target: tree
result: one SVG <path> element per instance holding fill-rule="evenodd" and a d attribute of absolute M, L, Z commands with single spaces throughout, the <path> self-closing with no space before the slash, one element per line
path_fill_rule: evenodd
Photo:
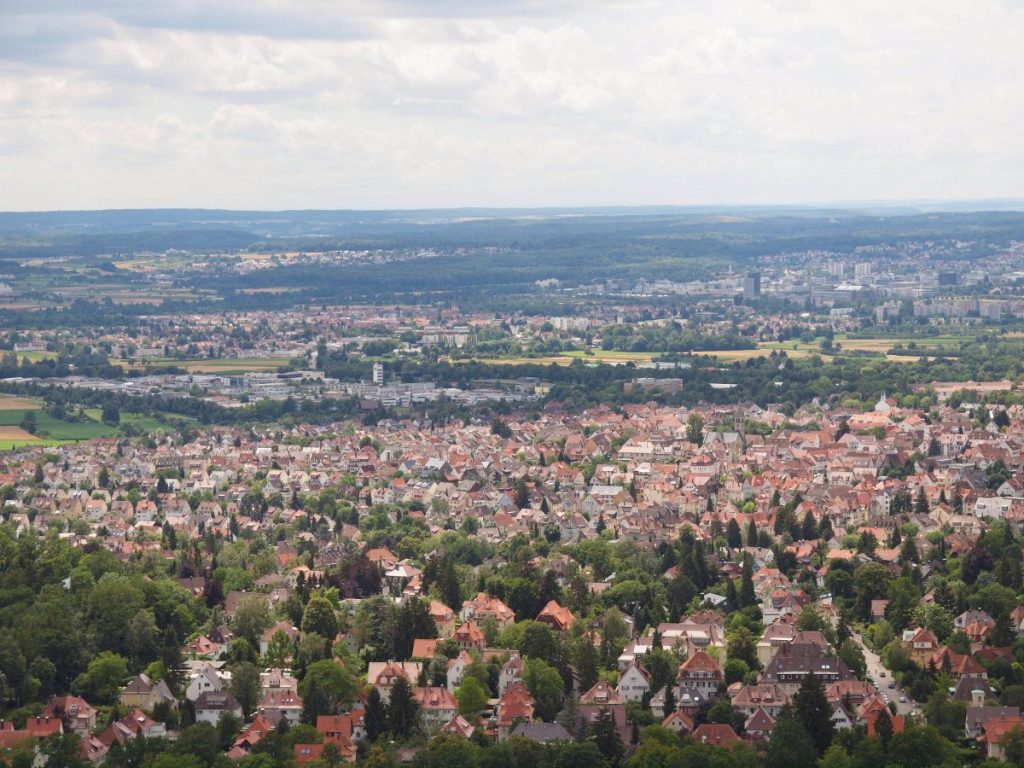
<path fill-rule="evenodd" d="M 854 574 L 854 590 L 856 598 L 858 616 L 863 620 L 868 621 L 871 616 L 871 600 L 886 598 L 889 585 L 892 580 L 892 574 L 885 566 L 879 563 L 866 563 L 858 568 Z"/>
<path fill-rule="evenodd" d="M 247 719 L 258 705 L 261 691 L 260 684 L 260 673 L 256 666 L 249 662 L 239 662 L 231 667 L 232 679 L 229 687 L 231 692 L 242 707 L 243 713 Z"/>
<path fill-rule="evenodd" d="M 593 642 L 584 635 L 577 644 L 577 651 L 575 655 L 575 665 L 577 674 L 579 678 L 579 688 L 584 691 L 589 690 L 598 680 L 600 658 Z"/>
<path fill-rule="evenodd" d="M 756 605 L 757 601 L 753 583 L 753 568 L 752 559 L 748 553 L 744 558 L 742 569 L 741 582 L 739 597 L 740 608 L 744 608 Z"/>
<path fill-rule="evenodd" d="M 386 707 L 377 688 L 373 686 L 367 696 L 364 719 L 367 738 L 371 743 L 376 741 L 388 728 L 388 715 Z"/>
<path fill-rule="evenodd" d="M 693 412 L 689 416 L 687 422 L 686 433 L 688 441 L 702 447 L 704 440 L 704 420 L 700 414 Z"/>
<path fill-rule="evenodd" d="M 663 709 L 666 716 L 675 711 L 677 707 L 676 695 L 674 686 L 670 683 L 665 688 L 664 704 Z"/>
<path fill-rule="evenodd" d="M 1000 743 L 1005 755 L 1005 761 L 1016 768 L 1020 768 L 1024 767 L 1024 727 L 1016 726 L 1005 733 L 1001 739 Z"/>
<path fill-rule="evenodd" d="M 283 630 L 279 630 L 272 635 L 267 645 L 267 650 L 263 657 L 265 666 L 271 668 L 285 668 L 292 657 L 294 649 L 293 641 Z"/>
<path fill-rule="evenodd" d="M 625 751 L 614 717 L 607 708 L 601 707 L 592 729 L 592 737 L 599 751 L 608 761 L 611 766 L 617 766 Z"/>
<path fill-rule="evenodd" d="M 881 708 L 878 713 L 875 720 L 874 725 L 875 734 L 880 738 L 884 745 L 888 746 L 894 730 L 891 716 L 887 708 Z"/>
<path fill-rule="evenodd" d="M 793 697 L 793 715 L 810 737 L 818 754 L 823 754 L 830 744 L 834 735 L 834 726 L 832 722 L 832 708 L 827 699 L 821 678 L 813 673 L 805 676 L 798 691 Z"/>
<path fill-rule="evenodd" d="M 726 529 L 726 535 L 728 546 L 733 549 L 740 549 L 743 545 L 740 527 L 736 519 L 732 517 L 727 524 Z"/>
<path fill-rule="evenodd" d="M 542 720 L 550 722 L 554 719 L 560 709 L 564 690 L 564 684 L 561 676 L 556 668 L 539 658 L 527 658 L 525 662 L 523 680 L 535 702 L 535 711 Z"/>
<path fill-rule="evenodd" d="M 333 642 L 338 633 L 338 624 L 333 605 L 326 599 L 319 596 L 313 596 L 306 605 L 301 622 L 301 629 L 303 633 L 315 633 Z"/>
<path fill-rule="evenodd" d="M 120 412 L 116 406 L 108 403 L 103 406 L 101 414 L 101 420 L 105 423 L 111 425 L 117 425 L 120 421 Z"/>
<path fill-rule="evenodd" d="M 266 597 L 262 595 L 252 595 L 243 598 L 239 601 L 232 624 L 235 634 L 249 642 L 252 647 L 258 647 L 262 634 L 272 625 L 272 618 Z"/>
<path fill-rule="evenodd" d="M 459 704 L 459 713 L 473 722 L 478 718 L 480 711 L 486 707 L 488 695 L 484 688 L 476 678 L 467 674 L 454 694 Z"/>
<path fill-rule="evenodd" d="M 838 645 L 837 655 L 858 678 L 863 680 L 867 672 L 867 666 L 863 650 L 860 645 L 852 638 L 848 638 Z"/>
<path fill-rule="evenodd" d="M 787 704 L 780 713 L 773 730 L 764 764 L 766 768 L 806 768 L 817 764 L 818 754 L 814 741 Z"/>
<path fill-rule="evenodd" d="M 128 674 L 128 665 L 125 658 L 105 650 L 90 662 L 85 673 L 76 680 L 76 687 L 90 694 L 90 699 L 100 703 L 113 703 L 117 699 L 122 685 Z"/>
<path fill-rule="evenodd" d="M 341 704 L 350 704 L 357 696 L 357 686 L 354 678 L 345 667 L 331 659 L 325 659 L 309 665 L 303 678 L 299 684 L 299 694 L 303 701 L 303 715 L 306 722 L 315 723 L 317 715 L 335 713 Z"/>
<path fill-rule="evenodd" d="M 902 732 L 893 736 L 890 742 L 889 753 L 891 765 L 898 765 L 904 768 L 950 768 L 961 764 L 955 746 L 940 735 L 934 727 L 925 726 L 923 727 L 908 727 Z"/>
<path fill-rule="evenodd" d="M 405 737 L 409 735 L 416 729 L 418 711 L 419 707 L 408 681 L 403 677 L 399 677 L 392 686 L 387 709 L 389 729 L 396 737 Z"/>
<path fill-rule="evenodd" d="M 146 609 L 138 612 L 133 618 L 129 626 L 128 645 L 129 655 L 133 669 L 141 669 L 157 658 L 160 650 L 159 639 L 159 630 L 152 610 Z"/>

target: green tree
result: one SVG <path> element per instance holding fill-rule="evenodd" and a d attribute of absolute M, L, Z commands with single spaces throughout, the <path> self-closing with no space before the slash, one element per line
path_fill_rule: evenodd
<path fill-rule="evenodd" d="M 249 642 L 252 647 L 258 648 L 262 634 L 272 625 L 272 618 L 266 597 L 262 595 L 252 595 L 243 598 L 239 601 L 232 624 L 235 634 Z"/>
<path fill-rule="evenodd" d="M 260 673 L 256 666 L 249 662 L 240 662 L 230 667 L 232 677 L 230 685 L 230 690 L 242 708 L 244 716 L 248 718 L 255 710 L 259 702 L 260 694 Z"/>
<path fill-rule="evenodd" d="M 302 633 L 315 633 L 333 642 L 338 633 L 338 623 L 334 608 L 328 600 L 319 596 L 312 596 L 308 602 L 303 613 L 301 624 Z"/>
<path fill-rule="evenodd" d="M 788 705 L 780 713 L 773 730 L 764 764 L 766 768 L 806 768 L 817 764 L 818 754 L 815 744 L 811 737 Z"/>
<path fill-rule="evenodd" d="M 90 662 L 85 673 L 76 682 L 76 688 L 89 695 L 90 700 L 106 704 L 112 703 L 117 700 L 121 687 L 128 675 L 128 665 L 125 658 L 105 650 Z"/>
<path fill-rule="evenodd" d="M 373 686 L 367 696 L 364 719 L 367 738 L 371 743 L 376 741 L 380 735 L 387 731 L 388 725 L 388 715 L 386 707 L 377 688 Z"/>
<path fill-rule="evenodd" d="M 819 755 L 824 753 L 832 741 L 834 734 L 834 726 L 832 722 L 832 708 L 827 699 L 822 681 L 819 676 L 812 673 L 806 675 L 792 701 L 794 716 L 810 737 Z"/>
<path fill-rule="evenodd" d="M 459 713 L 473 722 L 478 718 L 479 714 L 487 705 L 487 692 L 476 678 L 466 675 L 455 693 L 456 698 L 459 704 Z"/>
<path fill-rule="evenodd" d="M 403 738 L 414 732 L 417 727 L 418 705 L 408 681 L 403 677 L 399 677 L 392 686 L 388 706 L 388 720 L 390 732 L 397 737 Z"/>
<path fill-rule="evenodd" d="M 932 726 L 908 727 L 902 732 L 894 735 L 890 741 L 889 752 L 891 764 L 902 766 L 902 768 L 949 768 L 960 765 L 956 748 Z"/>
<path fill-rule="evenodd" d="M 526 686 L 535 701 L 535 712 L 542 720 L 550 722 L 555 718 L 561 706 L 564 684 L 559 671 L 540 658 L 527 658 L 525 662 L 523 679 Z"/>
<path fill-rule="evenodd" d="M 602 706 L 592 728 L 592 738 L 602 756 L 606 759 L 611 766 L 617 766 L 624 755 L 625 749 L 614 718 L 610 711 Z"/>
<path fill-rule="evenodd" d="M 700 414 L 694 412 L 689 415 L 687 422 L 686 433 L 688 441 L 702 447 L 704 440 L 704 420 Z"/>
<path fill-rule="evenodd" d="M 330 659 L 326 659 L 310 664 L 299 684 L 299 694 L 303 701 L 304 722 L 315 723 L 317 715 L 335 713 L 341 704 L 350 704 L 356 697 L 358 689 L 352 674 L 342 665 Z"/>

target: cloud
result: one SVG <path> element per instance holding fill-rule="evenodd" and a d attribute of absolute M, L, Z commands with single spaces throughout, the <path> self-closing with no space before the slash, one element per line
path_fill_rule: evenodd
<path fill-rule="evenodd" d="M 271 207 L 349 207 L 814 201 L 842 199 L 1019 195 L 1024 183 L 1024 101 L 1023 7 L 1012 0 L 823 3 L 806 0 L 543 0 L 385 0 L 169 0 L 165 2 L 7 0 L 0 4 L 0 175 L 15 182 L 0 187 L 0 208 L 185 205 Z"/>

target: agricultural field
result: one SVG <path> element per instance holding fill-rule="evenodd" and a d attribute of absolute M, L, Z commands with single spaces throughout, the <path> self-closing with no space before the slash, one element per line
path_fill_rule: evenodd
<path fill-rule="evenodd" d="M 579 358 L 591 362 L 601 362 L 611 364 L 623 364 L 628 362 L 641 363 L 651 362 L 660 355 L 656 353 L 640 352 L 634 352 L 594 349 L 589 352 L 579 351 L 565 352 L 561 356 L 571 358 Z"/>
<path fill-rule="evenodd" d="M 27 410 L 35 410 L 36 428 L 35 437 L 60 441 L 81 441 L 99 437 L 109 437 L 117 434 L 117 428 L 104 424 L 98 420 L 90 418 L 85 421 L 69 421 L 58 419 L 37 407 L 33 409 L 12 409 L 0 411 L 0 428 L 11 428 L 20 426 Z"/>
<path fill-rule="evenodd" d="M 41 408 L 41 403 L 36 400 L 8 394 L 0 394 L 0 412 L 9 411 L 18 411 L 22 413 L 27 410 L 36 410 Z M 5 421 L 2 423 L 9 423 Z"/>
<path fill-rule="evenodd" d="M 288 364 L 288 357 L 247 357 L 245 358 L 204 358 L 194 359 L 160 358 L 131 361 L 119 358 L 112 358 L 111 363 L 129 369 L 172 367 L 180 367 L 191 373 L 234 374 L 257 372 L 275 371 L 280 367 Z"/>

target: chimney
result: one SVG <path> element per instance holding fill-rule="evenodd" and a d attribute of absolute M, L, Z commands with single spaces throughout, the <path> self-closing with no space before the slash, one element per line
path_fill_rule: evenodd
<path fill-rule="evenodd" d="M 985 692 L 980 689 L 973 689 L 971 692 L 971 696 L 972 706 L 981 707 L 985 705 Z"/>

